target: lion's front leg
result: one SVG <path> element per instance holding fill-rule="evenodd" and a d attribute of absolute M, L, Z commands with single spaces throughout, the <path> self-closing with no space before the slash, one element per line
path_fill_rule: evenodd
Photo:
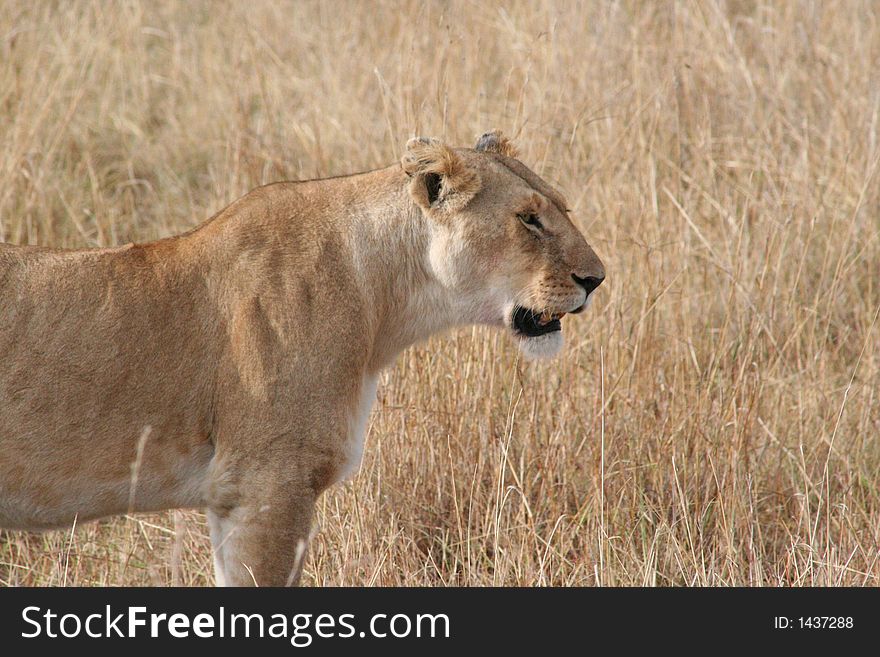
<path fill-rule="evenodd" d="M 316 496 L 311 490 L 296 492 L 273 487 L 266 490 L 259 490 L 245 496 L 240 505 L 230 510 L 209 510 L 209 523 L 215 564 L 217 586 L 293 586 L 298 584 L 307 551 Z"/>
<path fill-rule="evenodd" d="M 207 517 L 212 547 L 215 578 L 215 585 L 219 587 L 223 587 L 227 585 L 225 573 L 225 562 L 223 551 L 225 544 L 223 539 L 226 534 L 224 527 L 226 516 L 211 509 L 207 509 Z"/>
<path fill-rule="evenodd" d="M 320 493 L 339 480 L 352 461 L 352 448 L 350 409 L 335 403 L 335 395 L 320 404 L 312 398 L 306 405 L 279 392 L 279 401 L 273 406 L 224 409 L 226 415 L 240 419 L 217 432 L 215 452 L 204 491 L 214 555 L 217 584 L 233 586 L 288 586 L 298 584 L 308 548 L 315 504 Z M 309 419 L 317 406 L 321 407 L 320 424 Z M 296 394 L 297 387 L 280 387 L 281 392 L 293 390 Z"/>

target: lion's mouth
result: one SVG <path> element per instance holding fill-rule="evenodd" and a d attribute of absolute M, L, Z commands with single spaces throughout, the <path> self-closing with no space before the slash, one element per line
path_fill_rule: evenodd
<path fill-rule="evenodd" d="M 515 331 L 527 337 L 536 337 L 561 330 L 561 324 L 560 320 L 566 313 L 563 312 L 559 313 L 539 312 L 519 306 L 517 306 L 514 311 L 512 317 L 512 323 Z"/>

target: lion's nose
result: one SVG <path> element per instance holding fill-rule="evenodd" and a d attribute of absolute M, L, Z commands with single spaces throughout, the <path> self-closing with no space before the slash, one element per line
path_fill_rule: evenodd
<path fill-rule="evenodd" d="M 598 277 L 594 276 L 580 277 L 572 273 L 572 277 L 576 283 L 585 289 L 587 296 L 588 296 L 603 282 L 605 278 L 604 276 Z"/>

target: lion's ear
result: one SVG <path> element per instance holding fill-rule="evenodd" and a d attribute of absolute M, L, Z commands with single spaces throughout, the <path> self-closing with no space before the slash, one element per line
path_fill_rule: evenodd
<path fill-rule="evenodd" d="M 479 190 L 481 184 L 479 174 L 450 148 L 438 140 L 420 137 L 408 140 L 401 162 L 403 169 L 412 179 L 410 191 L 417 203 L 426 210 L 443 206 L 451 209 L 462 208 Z"/>
<path fill-rule="evenodd" d="M 517 156 L 518 152 L 512 141 L 502 134 L 501 130 L 495 130 L 487 132 L 480 136 L 475 147 L 475 151 L 488 152 L 493 152 L 513 158 Z"/>

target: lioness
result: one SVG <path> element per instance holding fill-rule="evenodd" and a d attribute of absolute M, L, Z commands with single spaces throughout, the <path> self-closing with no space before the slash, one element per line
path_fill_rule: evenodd
<path fill-rule="evenodd" d="M 28 529 L 54 528 L 113 514 L 187 507 L 207 508 L 218 585 L 281 585 L 298 583 L 317 495 L 359 466 L 368 415 L 375 398 L 378 373 L 410 344 L 454 325 L 483 324 L 507 327 L 528 356 L 552 356 L 562 345 L 560 317 L 581 311 L 605 276 L 602 263 L 569 219 L 564 197 L 516 159 L 512 144 L 497 131 L 482 136 L 474 149 L 453 149 L 434 139 L 410 139 L 400 164 L 369 172 L 322 180 L 274 183 L 252 191 L 189 233 L 155 242 L 104 249 L 66 250 L 0 245 L 0 527 Z"/>

